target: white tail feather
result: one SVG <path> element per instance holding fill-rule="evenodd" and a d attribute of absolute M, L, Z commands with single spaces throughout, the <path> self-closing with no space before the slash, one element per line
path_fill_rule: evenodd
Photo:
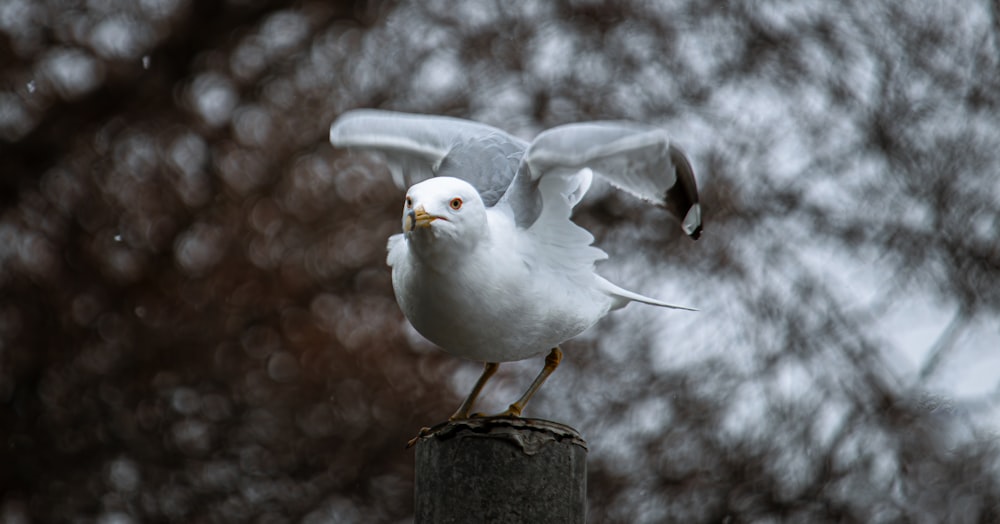
<path fill-rule="evenodd" d="M 699 311 L 699 309 L 671 304 L 624 289 L 598 276 L 599 284 L 614 300 L 612 305 L 612 309 L 618 309 L 625 306 L 630 302 L 638 302 L 666 308 L 693 311 Z"/>

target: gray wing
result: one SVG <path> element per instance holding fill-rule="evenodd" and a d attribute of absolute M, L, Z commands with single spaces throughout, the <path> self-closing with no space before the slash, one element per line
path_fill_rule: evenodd
<path fill-rule="evenodd" d="M 702 232 L 701 213 L 695 178 L 689 162 L 681 150 L 671 144 L 666 133 L 657 128 L 626 122 L 593 122 L 560 126 L 541 133 L 528 147 L 507 198 L 517 215 L 532 220 L 539 215 L 539 199 L 532 196 L 541 178 L 553 176 L 569 177 L 587 167 L 614 185 L 642 198 L 666 207 L 680 222 L 685 233 L 696 240 Z"/>
<path fill-rule="evenodd" d="M 462 179 L 476 187 L 487 206 L 492 206 L 507 189 L 516 172 L 527 143 L 491 126 L 457 118 L 420 115 L 368 109 L 349 111 L 341 115 L 330 127 L 330 141 L 336 147 L 373 151 L 381 154 L 386 159 L 396 184 L 404 189 L 415 183 L 433 176 L 450 176 Z"/>

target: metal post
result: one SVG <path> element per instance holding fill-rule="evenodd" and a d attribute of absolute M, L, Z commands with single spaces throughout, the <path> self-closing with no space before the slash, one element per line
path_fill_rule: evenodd
<path fill-rule="evenodd" d="M 584 523 L 586 513 L 586 443 L 573 428 L 550 421 L 536 419 L 484 417 L 442 424 L 433 428 L 416 442 L 415 524 L 515 523 Z"/>

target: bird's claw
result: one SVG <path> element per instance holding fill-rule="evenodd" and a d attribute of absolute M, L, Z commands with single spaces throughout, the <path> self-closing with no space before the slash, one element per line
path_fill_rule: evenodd
<path fill-rule="evenodd" d="M 479 412 L 469 414 L 465 413 L 456 413 L 449 417 L 448 423 L 458 422 L 464 420 L 483 418 L 521 418 L 522 407 L 516 403 L 510 405 L 507 410 L 493 415 L 489 415 Z M 408 449 L 413 447 L 421 439 L 431 434 L 434 430 L 434 428 L 428 427 L 422 427 L 419 431 L 417 435 L 408 441 L 406 447 Z M 445 424 L 438 424 L 435 428 L 439 428 Z"/>
<path fill-rule="evenodd" d="M 481 412 L 476 412 L 469 414 L 454 414 L 448 418 L 448 422 L 459 422 L 465 420 L 490 417 L 491 416 Z"/>
<path fill-rule="evenodd" d="M 504 411 L 492 416 L 497 417 L 511 417 L 520 418 L 522 409 L 518 406 L 511 404 L 508 409 Z"/>
<path fill-rule="evenodd" d="M 411 448 L 416 445 L 417 442 L 422 438 L 430 434 L 433 428 L 427 427 L 422 427 L 419 431 L 417 435 L 408 441 L 406 447 L 407 449 Z"/>

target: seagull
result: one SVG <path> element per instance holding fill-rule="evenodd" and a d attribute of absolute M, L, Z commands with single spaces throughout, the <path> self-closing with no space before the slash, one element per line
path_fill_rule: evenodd
<path fill-rule="evenodd" d="M 420 334 L 452 355 L 484 363 L 483 371 L 472 390 L 449 420 L 456 421 L 482 415 L 470 413 L 485 384 L 503 363 L 535 357 L 547 352 L 542 369 L 523 395 L 497 416 L 519 417 L 527 403 L 563 359 L 560 344 L 586 330 L 611 311 L 635 302 L 676 309 L 687 309 L 624 289 L 595 274 L 595 262 L 608 258 L 605 252 L 593 246 L 593 235 L 570 220 L 572 209 L 584 197 L 596 173 L 620 189 L 666 208 L 689 237 L 698 240 L 703 228 L 694 172 L 687 158 L 662 129 L 633 122 L 605 121 L 567 124 L 546 130 L 529 143 L 489 125 L 463 119 L 368 109 L 346 111 L 330 127 L 330 141 L 334 147 L 374 152 L 386 160 L 396 185 L 406 190 L 401 219 L 402 232 L 389 238 L 387 248 L 395 297 L 406 318 Z"/>

